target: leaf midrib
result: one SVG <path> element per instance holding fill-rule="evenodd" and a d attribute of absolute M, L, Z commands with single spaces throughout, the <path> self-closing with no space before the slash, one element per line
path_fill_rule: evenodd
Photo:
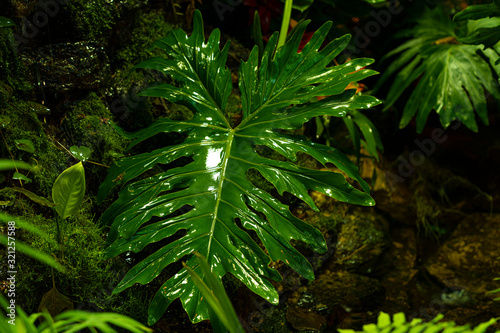
<path fill-rule="evenodd" d="M 227 165 L 229 160 L 232 144 L 234 140 L 234 129 L 231 129 L 228 134 L 227 142 L 223 159 L 222 164 L 220 175 L 221 178 L 216 192 L 218 195 L 216 200 L 213 218 L 212 223 L 209 234 L 209 241 L 207 246 L 207 250 L 206 257 L 210 259 L 210 252 L 212 241 L 214 237 L 214 233 L 215 227 L 217 220 L 219 205 L 221 201 L 223 184 L 226 178 Z"/>

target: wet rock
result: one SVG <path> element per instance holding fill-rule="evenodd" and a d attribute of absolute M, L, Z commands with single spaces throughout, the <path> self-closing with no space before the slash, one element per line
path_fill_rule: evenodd
<path fill-rule="evenodd" d="M 299 307 L 288 307 L 286 314 L 286 319 L 295 329 L 300 330 L 312 330 L 319 331 L 322 325 L 326 323 L 326 319 L 322 316 L 315 313 L 307 309 Z"/>
<path fill-rule="evenodd" d="M 427 271 L 442 284 L 454 291 L 459 291 L 463 289 L 477 296 L 483 296 L 487 291 L 499 288 L 500 283 L 492 280 L 499 276 L 500 268 L 500 249 L 499 245 L 500 233 L 500 214 L 492 215 L 481 213 L 471 215 L 464 219 L 446 242 L 439 249 L 437 254 L 429 260 L 426 266 Z M 490 298 L 495 298 L 493 294 L 488 294 Z"/>
<path fill-rule="evenodd" d="M 317 276 L 316 280 L 312 283 L 311 290 L 318 303 L 325 306 L 331 310 L 341 307 L 347 312 L 358 312 L 369 311 L 377 308 L 383 301 L 385 297 L 385 290 L 378 280 L 371 278 L 347 272 L 331 272 L 327 270 L 322 274 Z"/>
<path fill-rule="evenodd" d="M 351 272 L 366 273 L 371 273 L 376 265 L 379 257 L 390 245 L 390 240 L 387 234 L 387 222 L 380 216 L 361 210 L 355 209 L 352 214 L 347 214 L 337 225 L 337 242 L 333 259 L 328 265 L 328 269 L 336 269 L 340 268 Z"/>
<path fill-rule="evenodd" d="M 99 88 L 107 81 L 109 70 L 109 66 L 103 46 L 95 42 L 76 42 L 74 43 L 66 43 L 52 44 L 35 49 L 24 49 L 21 56 L 22 61 L 29 70 L 30 76 L 30 80 L 39 91 L 41 95 L 54 93 L 78 89 L 86 90 Z M 44 96 L 40 96 L 42 100 Z"/>

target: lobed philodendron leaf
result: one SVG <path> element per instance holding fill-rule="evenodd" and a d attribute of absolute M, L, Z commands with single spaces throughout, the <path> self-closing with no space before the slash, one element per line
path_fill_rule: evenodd
<path fill-rule="evenodd" d="M 279 281 L 281 277 L 277 271 L 269 266 L 270 262 L 281 260 L 308 279 L 314 279 L 312 266 L 290 243 L 291 239 L 303 241 L 320 253 L 326 250 L 325 239 L 318 230 L 294 216 L 287 206 L 268 193 L 254 186 L 246 177 L 247 171 L 256 170 L 282 193 L 287 191 L 318 210 L 309 194 L 310 190 L 318 191 L 344 202 L 369 206 L 375 203 L 368 193 L 369 187 L 360 177 L 354 164 L 337 150 L 285 132 L 302 127 L 303 123 L 318 115 L 344 116 L 349 110 L 368 108 L 380 102 L 374 97 L 357 95 L 345 89 L 350 82 L 358 81 L 377 73 L 364 67 L 372 63 L 371 59 L 356 59 L 344 65 L 327 67 L 348 43 L 349 37 L 345 36 L 333 41 L 319 51 L 332 23 L 327 23 L 318 30 L 301 52 L 296 52 L 308 22 L 301 23 L 286 44 L 279 48 L 273 56 L 277 41 L 277 33 L 271 37 L 260 58 L 258 47 L 253 49 L 247 62 L 242 62 L 239 73 L 242 105 L 242 121 L 233 129 L 224 115 L 232 85 L 230 71 L 225 67 L 229 45 L 219 48 L 220 33 L 216 28 L 205 42 L 201 13 L 195 11 L 193 32 L 189 38 L 183 30 L 176 30 L 154 44 L 166 52 L 168 58 L 154 58 L 141 63 L 136 67 L 158 70 L 178 81 L 180 86 L 161 84 L 143 91 L 140 95 L 161 97 L 189 108 L 195 114 L 191 120 L 178 121 L 162 118 L 146 128 L 127 135 L 135 145 L 160 133 L 181 133 L 185 139 L 175 146 L 167 142 L 162 148 L 122 159 L 112 166 L 98 193 L 98 200 L 102 201 L 116 184 L 130 182 L 121 191 L 119 197 L 100 218 L 110 225 L 107 254 L 110 258 L 127 251 L 139 252 L 148 245 L 162 241 L 155 252 L 134 266 L 117 286 L 113 293 L 120 292 L 136 283 L 146 284 L 153 280 L 168 266 L 182 259 L 203 280 L 205 275 L 192 253 L 196 252 L 205 257 L 212 271 L 219 280 L 227 273 L 234 275 L 251 290 L 276 305 L 279 295 L 269 280 Z M 179 297 L 192 322 L 208 319 L 209 313 L 206 301 L 184 267 L 162 285 L 149 307 L 149 324 L 156 322 L 173 300 Z M 333 165 L 359 183 L 363 191 L 352 187 L 340 173 L 307 169 L 294 163 L 298 152 L 305 153 L 329 167 Z M 257 154 L 258 146 L 267 146 L 293 162 L 282 162 Z M 190 158 L 189 164 L 165 170 L 152 167 L 171 163 L 183 157 Z M 135 178 L 148 171 L 153 176 L 139 180 Z M 312 103 L 315 96 L 331 96 Z M 257 243 L 250 234 L 258 236 L 261 244 Z"/>
<path fill-rule="evenodd" d="M 418 81 L 405 106 L 400 124 L 401 128 L 406 127 L 416 114 L 416 128 L 418 133 L 422 132 L 429 114 L 433 109 L 439 115 L 441 123 L 444 128 L 448 127 L 452 121 L 458 120 L 473 131 L 478 131 L 474 110 L 484 124 L 488 124 L 487 106 L 485 92 L 500 100 L 500 91 L 493 73 L 494 69 L 485 58 L 495 59 L 496 52 L 483 52 L 483 45 L 467 45 L 459 43 L 454 22 L 446 15 L 441 7 L 437 6 L 434 10 L 428 10 L 416 26 L 407 32 L 414 37 L 388 53 L 386 57 L 400 54 L 388 67 L 375 87 L 377 91 L 391 76 L 395 75 L 387 96 L 385 105 L 386 109 L 392 106 L 405 90 L 409 88 L 414 82 Z"/>

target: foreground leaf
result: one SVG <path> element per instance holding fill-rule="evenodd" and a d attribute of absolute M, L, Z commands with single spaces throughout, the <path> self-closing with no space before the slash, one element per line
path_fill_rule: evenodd
<path fill-rule="evenodd" d="M 200 266 L 202 275 L 201 276 L 193 270 L 194 269 L 184 264 L 185 269 L 187 270 L 193 280 L 193 281 L 209 304 L 210 308 L 215 314 L 215 316 L 210 315 L 210 320 L 215 331 L 217 331 L 213 324 L 218 320 L 220 320 L 229 332 L 234 333 L 244 332 L 240 322 L 220 280 L 219 281 L 212 272 L 205 259 L 196 252 L 196 265 Z M 223 327 L 218 331 L 222 331 Z"/>
<path fill-rule="evenodd" d="M 89 332 L 116 333 L 117 326 L 127 332 L 138 333 L 152 332 L 154 331 L 131 318 L 117 313 L 111 313 L 107 312 L 95 313 L 77 310 L 66 311 L 58 315 L 54 318 L 46 311 L 32 314 L 28 316 L 23 309 L 17 306 L 16 313 L 15 325 L 12 324 L 12 319 L 4 315 L 0 319 L 0 332 L 5 333 L 70 333 Z M 0 306 L 6 310 L 10 305 L 2 294 L 0 294 Z"/>
<path fill-rule="evenodd" d="M 443 322 L 444 315 L 440 314 L 428 322 L 423 322 L 423 320 L 419 318 L 415 318 L 408 322 L 403 312 L 393 314 L 392 322 L 389 314 L 381 312 L 378 317 L 377 324 L 365 324 L 362 331 L 357 331 L 350 329 L 338 329 L 339 333 L 355 333 L 359 332 L 370 333 L 392 333 L 420 332 L 427 333 L 453 332 L 470 333 L 481 333 L 486 332 L 489 327 L 497 322 L 497 319 L 492 319 L 486 322 L 479 324 L 475 328 L 471 328 L 470 325 L 456 325 L 453 321 Z"/>
<path fill-rule="evenodd" d="M 224 115 L 232 85 L 230 72 L 225 66 L 229 45 L 219 50 L 220 31 L 214 30 L 205 43 L 201 14 L 197 11 L 194 16 L 194 30 L 189 38 L 183 30 L 177 30 L 153 44 L 165 51 L 169 58 L 154 58 L 141 63 L 137 67 L 158 70 L 178 81 L 180 88 L 164 83 L 143 91 L 141 95 L 164 98 L 187 107 L 195 114 L 191 120 L 175 121 L 166 118 L 160 119 L 147 128 L 126 136 L 133 140 L 131 147 L 160 133 L 178 133 L 185 139 L 181 142 L 138 155 L 124 158 L 112 166 L 98 193 L 100 202 L 118 183 L 136 180 L 122 189 L 119 197 L 100 218 L 110 225 L 107 254 L 110 258 L 126 251 L 140 252 L 149 244 L 162 242 L 153 253 L 131 269 L 115 289 L 114 294 L 138 283 L 148 284 L 168 266 L 184 258 L 197 275 L 204 276 L 192 252 L 198 252 L 205 258 L 219 281 L 228 272 L 241 281 L 251 290 L 274 304 L 278 304 L 278 294 L 269 280 L 281 280 L 279 273 L 269 266 L 271 260 L 284 262 L 307 279 L 314 279 L 312 266 L 290 243 L 291 239 L 303 241 L 320 253 L 326 250 L 325 239 L 318 230 L 294 216 L 287 205 L 252 184 L 245 175 L 251 170 L 256 170 L 282 194 L 286 191 L 318 210 L 309 194 L 310 190 L 319 191 L 341 201 L 363 205 L 374 205 L 373 199 L 367 194 L 369 187 L 360 177 L 354 164 L 338 151 L 286 132 L 301 127 L 303 123 L 318 115 L 344 116 L 348 111 L 358 108 L 368 108 L 379 103 L 374 97 L 355 95 L 353 90 L 345 91 L 348 84 L 377 73 L 363 68 L 373 62 L 369 59 L 356 59 L 340 66 L 327 67 L 349 42 L 348 35 L 338 39 L 319 50 L 331 26 L 331 22 L 319 28 L 301 52 L 296 53 L 308 22 L 299 23 L 288 42 L 274 53 L 278 35 L 272 35 L 260 58 L 258 47 L 253 49 L 247 62 L 242 62 L 239 75 L 242 106 L 242 121 L 233 129 Z M 149 309 L 149 324 L 156 322 L 173 300 L 179 297 L 192 322 L 197 322 L 209 318 L 209 307 L 186 269 L 182 268 L 164 283 L 154 298 Z M 364 193 L 350 185 L 340 173 L 307 169 L 295 164 L 299 152 L 306 153 L 328 167 L 334 166 L 358 182 Z M 266 146 L 289 160 L 285 163 L 257 154 L 259 146 Z M 185 165 L 163 170 L 159 165 L 167 165 L 182 158 L 189 158 Z M 315 96 L 332 95 L 320 101 L 309 103 Z M 134 179 L 149 170 L 151 177 L 139 180 Z M 258 237 L 260 245 L 251 235 Z"/>

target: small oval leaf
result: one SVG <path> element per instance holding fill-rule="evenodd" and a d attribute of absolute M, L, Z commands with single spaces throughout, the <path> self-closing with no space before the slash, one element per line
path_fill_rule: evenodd
<path fill-rule="evenodd" d="M 79 146 L 72 146 L 71 145 L 70 150 L 74 157 L 83 162 L 87 160 L 90 157 L 91 153 L 90 149 L 87 147 L 83 146 L 77 147 Z"/>
<path fill-rule="evenodd" d="M 28 183 L 30 183 L 32 180 L 26 176 L 20 173 L 16 172 L 15 172 L 12 178 L 16 180 L 22 180 Z"/>
<path fill-rule="evenodd" d="M 34 145 L 31 140 L 25 139 L 18 139 L 20 140 L 15 140 L 15 144 L 18 149 L 26 151 L 30 153 L 34 153 L 35 152 L 35 148 Z"/>
<path fill-rule="evenodd" d="M 11 118 L 8 116 L 3 115 L 1 116 L 0 117 L 0 124 L 2 127 L 3 128 L 7 127 L 10 123 L 11 122 Z"/>
<path fill-rule="evenodd" d="M 59 216 L 64 219 L 74 214 L 79 209 L 84 197 L 85 191 L 85 172 L 81 161 L 79 163 L 67 169 L 60 174 L 53 185 L 52 192 L 53 201 L 58 204 L 55 208 Z"/>

